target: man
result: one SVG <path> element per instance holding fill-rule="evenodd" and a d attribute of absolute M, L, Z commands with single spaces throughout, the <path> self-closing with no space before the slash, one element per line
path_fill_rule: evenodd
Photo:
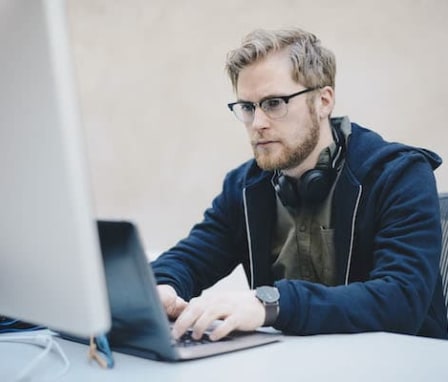
<path fill-rule="evenodd" d="M 153 263 L 161 299 L 169 316 L 176 319 L 172 334 L 178 338 L 191 326 L 194 338 L 200 338 L 212 321 L 222 319 L 210 337 L 216 341 L 236 329 L 250 331 L 267 324 L 289 334 L 348 333 L 371 331 L 387 331 L 443 338 L 447 338 L 447 322 L 438 267 L 441 247 L 438 197 L 433 172 L 442 162 L 437 155 L 426 150 L 386 142 L 377 134 L 350 122 L 347 118 L 330 118 L 334 106 L 335 62 L 333 54 L 322 46 L 316 36 L 301 30 L 258 31 L 248 35 L 239 48 L 229 53 L 226 67 L 238 100 L 228 106 L 246 127 L 255 158 L 227 174 L 221 193 L 205 213 L 203 221 L 195 226 L 187 237 Z M 203 290 L 230 273 L 239 264 L 243 264 L 251 290 L 200 295 Z"/>

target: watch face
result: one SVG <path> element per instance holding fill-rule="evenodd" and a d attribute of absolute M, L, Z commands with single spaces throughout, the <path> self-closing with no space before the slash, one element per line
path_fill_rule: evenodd
<path fill-rule="evenodd" d="M 256 290 L 256 296 L 262 301 L 269 304 L 270 303 L 274 303 L 278 301 L 280 296 L 277 288 L 268 286 L 261 286 L 263 287 L 258 287 Z"/>

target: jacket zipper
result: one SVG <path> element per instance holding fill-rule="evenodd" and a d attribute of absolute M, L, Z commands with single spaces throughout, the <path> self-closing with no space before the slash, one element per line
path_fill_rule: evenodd
<path fill-rule="evenodd" d="M 358 189 L 358 193 L 352 218 L 351 230 L 350 241 L 349 252 L 346 270 L 345 279 L 345 285 L 348 285 L 350 269 L 351 265 L 353 248 L 354 242 L 354 234 L 356 222 L 357 214 L 361 197 L 362 193 L 362 185 L 359 185 Z"/>
<path fill-rule="evenodd" d="M 250 268 L 250 288 L 254 290 L 254 273 L 253 256 L 251 239 L 249 223 L 247 204 L 246 193 L 246 188 L 244 188 L 243 191 L 243 200 L 244 210 L 246 225 L 246 232 L 248 243 L 249 254 Z"/>

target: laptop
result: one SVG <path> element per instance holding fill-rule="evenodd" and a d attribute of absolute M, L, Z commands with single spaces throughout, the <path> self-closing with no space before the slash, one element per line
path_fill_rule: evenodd
<path fill-rule="evenodd" d="M 133 223 L 124 221 L 98 221 L 98 231 L 105 269 L 107 286 L 112 319 L 112 327 L 108 335 L 111 348 L 115 351 L 150 359 L 166 361 L 177 361 L 201 358 L 276 342 L 282 337 L 278 334 L 260 331 L 250 332 L 234 332 L 222 340 L 214 342 L 204 339 L 197 341 L 188 338 L 183 341 L 176 341 L 172 338 L 170 322 L 160 301 L 154 276 L 140 240 L 137 228 Z"/>

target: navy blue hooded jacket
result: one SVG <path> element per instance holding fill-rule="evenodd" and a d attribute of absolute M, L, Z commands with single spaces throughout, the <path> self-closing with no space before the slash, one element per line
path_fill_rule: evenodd
<path fill-rule="evenodd" d="M 426 150 L 384 141 L 379 135 L 352 123 L 352 131 L 347 144 L 345 161 L 336 185 L 332 205 L 332 223 L 337 265 L 338 285 L 330 286 L 299 280 L 274 280 L 272 272 L 272 241 L 276 216 L 276 195 L 271 183 L 272 173 L 260 169 L 253 159 L 227 174 L 222 190 L 205 213 L 203 221 L 193 227 L 188 237 L 157 259 L 152 265 L 159 284 L 171 284 L 182 298 L 188 300 L 230 273 L 237 265 L 242 264 L 251 288 L 263 285 L 275 285 L 280 291 L 279 316 L 273 327 L 290 334 L 349 333 L 372 331 L 386 331 L 442 338 L 447 338 L 446 308 L 443 301 L 439 268 L 441 237 L 439 205 L 433 170 L 441 164 L 441 159 L 435 154 Z"/>

